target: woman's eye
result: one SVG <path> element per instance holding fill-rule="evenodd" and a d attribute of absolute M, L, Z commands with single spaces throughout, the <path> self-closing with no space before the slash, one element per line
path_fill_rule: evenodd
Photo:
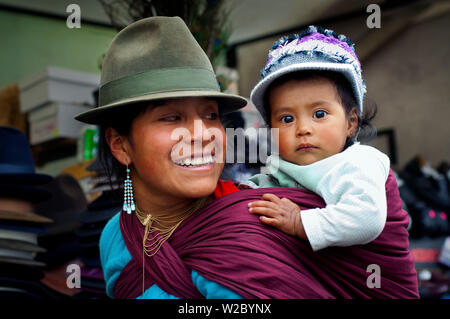
<path fill-rule="evenodd" d="M 179 116 L 175 115 L 171 116 L 166 116 L 160 119 L 162 121 L 166 121 L 170 122 L 179 120 L 180 118 Z"/>
<path fill-rule="evenodd" d="M 280 120 L 283 123 L 290 123 L 294 121 L 294 120 L 293 116 L 287 115 L 285 115 L 281 117 Z"/>
<path fill-rule="evenodd" d="M 315 112 L 314 113 L 313 117 L 316 118 L 320 119 L 325 117 L 327 114 L 327 112 L 322 110 L 319 110 Z"/>
<path fill-rule="evenodd" d="M 207 115 L 207 119 L 211 120 L 215 120 L 219 117 L 218 113 L 214 112 L 212 112 Z"/>

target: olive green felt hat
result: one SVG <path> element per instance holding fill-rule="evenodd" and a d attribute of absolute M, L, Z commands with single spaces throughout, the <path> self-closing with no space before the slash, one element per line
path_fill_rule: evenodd
<path fill-rule="evenodd" d="M 148 102 L 173 98 L 198 97 L 214 98 L 218 103 L 220 112 L 227 113 L 243 107 L 248 103 L 245 98 L 235 95 L 221 93 L 213 68 L 207 56 L 195 39 L 183 20 L 178 17 L 150 17 L 130 24 L 116 35 L 106 53 L 102 67 L 101 81 L 99 91 L 99 106 L 74 117 L 80 121 L 92 124 L 100 124 L 104 123 L 113 117 L 118 117 L 138 103 Z"/>

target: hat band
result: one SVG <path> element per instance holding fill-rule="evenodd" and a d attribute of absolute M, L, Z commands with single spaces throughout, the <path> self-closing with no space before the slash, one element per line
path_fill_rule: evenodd
<path fill-rule="evenodd" d="M 198 68 L 169 68 L 167 69 L 161 69 L 143 73 L 136 74 L 111 81 L 102 86 L 99 91 L 99 106 L 103 106 L 112 103 L 125 99 L 164 92 L 196 90 L 206 91 L 212 91 L 221 92 L 215 74 L 210 70 Z"/>
<path fill-rule="evenodd" d="M 35 172 L 33 168 L 34 167 L 21 165 L 11 164 L 0 164 L 0 173 L 3 174 L 34 174 Z"/>

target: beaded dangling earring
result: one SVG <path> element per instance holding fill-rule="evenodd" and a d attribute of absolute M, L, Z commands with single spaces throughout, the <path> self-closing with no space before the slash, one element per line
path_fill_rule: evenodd
<path fill-rule="evenodd" d="M 123 211 L 125 211 L 129 214 L 130 214 L 135 211 L 135 206 L 133 192 L 132 181 L 129 175 L 130 169 L 129 171 L 128 164 L 127 163 L 126 172 L 127 176 L 126 177 L 124 185 L 124 198 Z"/>

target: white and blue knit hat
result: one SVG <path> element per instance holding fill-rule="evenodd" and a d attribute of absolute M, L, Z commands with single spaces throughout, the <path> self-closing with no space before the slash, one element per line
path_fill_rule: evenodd
<path fill-rule="evenodd" d="M 345 35 L 337 35 L 334 31 L 310 25 L 307 29 L 300 33 L 284 37 L 274 43 L 269 53 L 267 62 L 264 68 L 261 72 L 261 78 L 250 94 L 250 99 L 266 121 L 268 116 L 265 114 L 264 101 L 265 92 L 273 81 L 283 75 L 293 72 L 308 70 L 313 70 L 334 71 L 343 74 L 347 79 L 351 86 L 356 100 L 362 114 L 364 96 L 366 92 L 366 87 L 361 72 L 361 66 L 354 49 L 354 45 Z"/>

